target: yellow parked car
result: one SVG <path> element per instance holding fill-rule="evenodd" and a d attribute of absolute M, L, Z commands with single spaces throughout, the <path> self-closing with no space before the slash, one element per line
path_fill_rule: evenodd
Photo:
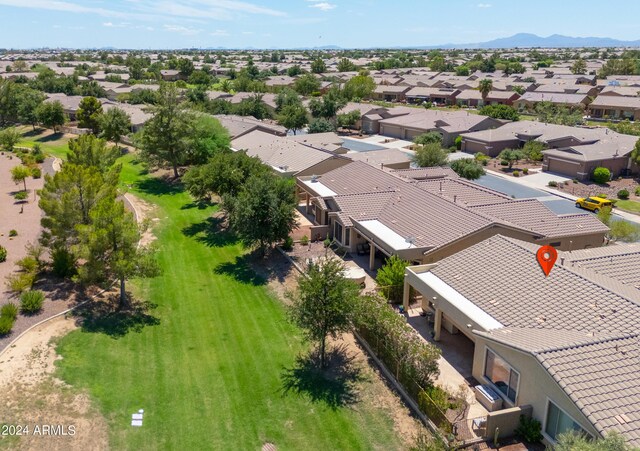
<path fill-rule="evenodd" d="M 608 199 L 597 197 L 589 197 L 585 198 L 580 198 L 576 200 L 576 207 L 581 208 L 587 209 L 597 213 L 604 207 L 613 207 L 613 202 Z"/>

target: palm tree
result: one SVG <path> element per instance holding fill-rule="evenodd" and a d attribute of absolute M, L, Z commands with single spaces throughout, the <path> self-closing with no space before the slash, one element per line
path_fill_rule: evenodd
<path fill-rule="evenodd" d="M 493 87 L 493 83 L 492 80 L 488 79 L 484 79 L 479 82 L 479 90 L 481 93 L 483 100 L 484 100 Z"/>

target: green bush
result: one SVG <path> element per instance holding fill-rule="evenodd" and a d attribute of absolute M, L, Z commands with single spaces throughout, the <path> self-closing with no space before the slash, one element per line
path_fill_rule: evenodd
<path fill-rule="evenodd" d="M 395 255 L 387 259 L 382 267 L 378 271 L 376 278 L 376 282 L 381 291 L 382 295 L 391 302 L 398 303 L 402 302 L 404 284 L 405 268 L 410 265 L 410 262 L 404 260 Z"/>
<path fill-rule="evenodd" d="M 15 320 L 18 314 L 18 307 L 13 303 L 9 303 L 4 305 L 0 308 L 0 317 L 9 317 Z"/>
<path fill-rule="evenodd" d="M 14 229 L 13 229 L 9 231 L 9 237 L 14 237 L 18 235 L 18 232 Z"/>
<path fill-rule="evenodd" d="M 292 239 L 289 235 L 284 241 L 282 245 L 282 248 L 285 250 L 290 251 L 293 247 L 293 237 Z"/>
<path fill-rule="evenodd" d="M 520 418 L 518 427 L 516 428 L 514 432 L 516 436 L 526 442 L 531 443 L 538 443 L 542 441 L 543 437 L 541 431 L 541 423 L 537 420 L 531 417 L 521 415 Z"/>
<path fill-rule="evenodd" d="M 309 237 L 305 235 L 300 239 L 300 244 L 304 246 L 308 245 L 309 243 Z"/>
<path fill-rule="evenodd" d="M 572 178 L 572 182 L 575 184 L 579 183 L 579 181 L 578 180 L 574 178 L 573 180 Z"/>
<path fill-rule="evenodd" d="M 549 181 L 548 184 L 549 187 L 557 187 L 558 185 L 559 184 L 555 181 Z"/>
<path fill-rule="evenodd" d="M 28 197 L 28 192 L 26 191 L 19 191 L 15 193 L 14 198 L 17 200 L 22 201 L 27 199 Z"/>
<path fill-rule="evenodd" d="M 610 172 L 607 168 L 601 167 L 597 167 L 594 171 L 592 175 L 592 180 L 597 183 L 600 184 L 604 184 L 610 181 L 611 177 L 611 173 Z"/>
<path fill-rule="evenodd" d="M 512 174 L 514 177 L 518 177 L 520 176 L 520 172 L 516 170 L 512 172 Z"/>
<path fill-rule="evenodd" d="M 454 171 L 460 176 L 467 179 L 472 180 L 478 179 L 480 177 L 485 174 L 485 172 L 481 165 L 476 162 L 478 161 L 470 158 L 462 158 L 454 161 L 450 163 L 450 168 Z"/>
<path fill-rule="evenodd" d="M 522 171 L 523 174 L 527 175 L 529 171 L 528 168 L 523 168 Z"/>
<path fill-rule="evenodd" d="M 0 335 L 5 335 L 11 332 L 15 320 L 7 316 L 0 316 Z"/>
<path fill-rule="evenodd" d="M 604 193 L 600 193 L 595 196 L 603 199 L 605 199 L 609 196 L 608 195 Z"/>
<path fill-rule="evenodd" d="M 29 273 L 33 273 L 37 272 L 38 268 L 38 263 L 37 259 L 31 256 L 26 256 L 16 262 L 16 265 L 20 267 L 23 271 Z"/>
<path fill-rule="evenodd" d="M 618 191 L 617 196 L 619 199 L 626 200 L 629 198 L 629 192 L 627 189 L 623 189 Z"/>
<path fill-rule="evenodd" d="M 41 174 L 41 169 L 37 167 L 35 167 L 31 169 L 31 174 L 34 179 L 38 179 L 41 178 L 42 172 Z"/>
<path fill-rule="evenodd" d="M 462 142 L 462 138 L 463 137 L 460 136 L 456 137 L 455 141 L 454 141 L 456 149 L 459 150 L 461 150 Z"/>
<path fill-rule="evenodd" d="M 506 160 L 501 160 L 500 163 L 501 166 L 508 166 L 509 164 L 510 163 Z"/>
<path fill-rule="evenodd" d="M 21 310 L 23 313 L 30 314 L 38 312 L 42 308 L 44 300 L 44 293 L 39 290 L 30 290 L 22 293 L 20 297 L 21 306 Z"/>
<path fill-rule="evenodd" d="M 9 277 L 7 283 L 11 291 L 20 293 L 30 289 L 35 281 L 35 273 L 19 273 L 21 274 L 16 274 Z"/>
<path fill-rule="evenodd" d="M 325 248 L 328 248 L 331 244 L 331 240 L 327 237 L 323 242 Z"/>
<path fill-rule="evenodd" d="M 70 277 L 76 274 L 76 262 L 74 256 L 64 248 L 58 248 L 53 251 L 52 256 L 52 269 L 54 274 L 59 277 L 64 278 Z"/>
<path fill-rule="evenodd" d="M 33 158 L 35 163 L 42 164 L 44 161 L 45 160 L 45 156 L 42 154 L 37 154 L 39 155 L 34 155 Z M 36 177 L 34 176 L 34 178 L 38 178 Z"/>
<path fill-rule="evenodd" d="M 635 194 L 636 196 L 640 196 L 640 186 L 637 186 L 635 189 Z"/>
<path fill-rule="evenodd" d="M 7 249 L 2 246 L 0 246 L 0 262 L 5 262 L 7 258 Z"/>

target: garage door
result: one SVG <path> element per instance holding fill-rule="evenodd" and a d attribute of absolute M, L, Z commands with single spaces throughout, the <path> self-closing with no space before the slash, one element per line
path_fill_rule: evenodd
<path fill-rule="evenodd" d="M 400 126 L 393 126 L 382 124 L 380 126 L 380 133 L 381 135 L 395 138 L 401 138 L 402 136 L 402 130 Z"/>
<path fill-rule="evenodd" d="M 547 171 L 565 175 L 569 177 L 577 177 L 577 172 L 580 166 L 578 163 L 567 162 L 567 161 L 549 158 Z"/>

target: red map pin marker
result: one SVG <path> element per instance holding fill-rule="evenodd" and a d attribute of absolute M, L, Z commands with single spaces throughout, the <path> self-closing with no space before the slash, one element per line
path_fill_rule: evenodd
<path fill-rule="evenodd" d="M 536 255 L 539 264 L 546 276 L 548 276 L 553 267 L 558 255 L 556 249 L 550 245 L 546 245 L 539 248 Z"/>

